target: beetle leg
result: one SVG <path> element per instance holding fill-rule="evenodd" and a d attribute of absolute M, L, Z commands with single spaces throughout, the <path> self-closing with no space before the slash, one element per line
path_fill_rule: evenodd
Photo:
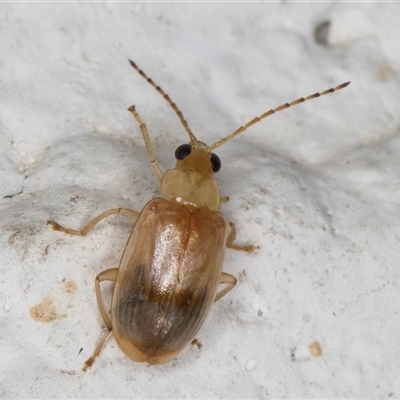
<path fill-rule="evenodd" d="M 214 301 L 215 302 L 217 301 L 229 292 L 236 284 L 237 280 L 234 276 L 227 273 L 222 272 L 220 277 L 220 281 L 219 284 L 228 284 L 228 286 L 223 289 L 219 292 L 217 294 Z"/>
<path fill-rule="evenodd" d="M 229 201 L 229 197 L 227 196 L 221 196 L 220 201 L 221 204 L 227 203 Z"/>
<path fill-rule="evenodd" d="M 111 330 L 107 330 L 103 335 L 100 341 L 96 347 L 94 352 L 92 356 L 87 360 L 86 360 L 82 369 L 86 372 L 87 369 L 91 367 L 93 363 L 96 358 L 100 353 L 101 349 L 103 346 L 105 341 L 109 334 L 110 334 Z"/>
<path fill-rule="evenodd" d="M 138 216 L 139 212 L 126 208 L 117 208 L 105 212 L 99 215 L 90 221 L 85 227 L 80 230 L 75 230 L 63 227 L 56 222 L 52 221 L 47 221 L 47 224 L 51 226 L 54 230 L 61 231 L 68 234 L 73 235 L 85 236 L 93 227 L 103 219 L 113 214 L 120 214 L 124 216 L 129 219 L 133 223 L 135 223 Z"/>
<path fill-rule="evenodd" d="M 115 282 L 117 278 L 118 268 L 112 268 L 103 271 L 99 273 L 96 277 L 95 282 L 96 297 L 99 309 L 103 319 L 108 329 L 111 330 L 111 322 L 107 312 L 105 310 L 100 288 L 100 283 L 104 281 L 110 281 Z"/>
<path fill-rule="evenodd" d="M 241 251 L 252 252 L 259 249 L 259 246 L 246 245 L 248 246 L 237 245 L 233 243 L 236 237 L 236 228 L 234 224 L 234 223 L 229 221 L 230 227 L 230 233 L 228 236 L 226 244 L 227 247 L 232 249 Z"/>
<path fill-rule="evenodd" d="M 103 299 L 102 299 L 100 287 L 100 283 L 104 281 L 111 281 L 115 282 L 117 278 L 118 268 L 106 269 L 108 270 L 103 271 L 96 276 L 95 283 L 96 297 L 99 309 L 107 328 L 107 330 L 103 335 L 101 339 L 97 345 L 91 357 L 87 360 L 85 362 L 83 369 L 85 371 L 92 365 L 95 359 L 99 355 L 102 348 L 106 339 L 112 330 L 111 321 L 104 307 Z"/>
<path fill-rule="evenodd" d="M 154 172 L 160 183 L 165 171 L 163 169 L 155 158 L 153 154 L 151 143 L 147 127 L 137 112 L 134 105 L 128 108 L 128 109 L 136 120 L 141 130 L 144 139 L 147 152 Z"/>

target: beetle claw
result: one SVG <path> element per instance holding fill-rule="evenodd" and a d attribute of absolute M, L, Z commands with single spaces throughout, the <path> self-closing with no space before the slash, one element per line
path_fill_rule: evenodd
<path fill-rule="evenodd" d="M 95 357 L 96 356 L 92 356 L 87 360 L 86 360 L 82 369 L 85 373 L 87 370 L 87 369 L 91 367 L 94 361 Z"/>

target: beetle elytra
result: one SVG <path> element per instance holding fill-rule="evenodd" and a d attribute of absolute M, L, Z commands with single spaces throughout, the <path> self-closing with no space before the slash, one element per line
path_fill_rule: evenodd
<path fill-rule="evenodd" d="M 225 247 L 250 252 L 258 248 L 254 246 L 240 246 L 234 243 L 236 235 L 235 225 L 225 220 L 219 209 L 221 204 L 229 201 L 228 197 L 221 196 L 214 174 L 221 168 L 220 160 L 212 151 L 256 123 L 275 113 L 308 100 L 345 88 L 350 81 L 330 89 L 284 104 L 253 119 L 229 135 L 209 146 L 197 139 L 190 129 L 180 110 L 167 94 L 148 77 L 134 62 L 130 61 L 131 66 L 162 95 L 178 116 L 190 139 L 189 144 L 183 144 L 176 149 L 175 156 L 177 160 L 175 168 L 164 171 L 154 156 L 147 128 L 133 105 L 129 109 L 140 128 L 153 171 L 160 184 L 161 197 L 150 200 L 140 212 L 125 208 L 112 209 L 97 216 L 80 230 L 68 229 L 53 221 L 48 221 L 54 230 L 62 231 L 68 234 L 84 236 L 100 221 L 113 214 L 119 214 L 129 219 L 134 225 L 124 251 L 119 267 L 105 270 L 96 276 L 95 287 L 98 306 L 107 329 L 96 346 L 93 355 L 85 362 L 84 370 L 91 366 L 111 331 L 124 354 L 132 360 L 152 364 L 162 364 L 172 359 L 194 340 L 214 302 L 226 295 L 236 285 L 236 277 L 222 271 Z M 115 282 L 112 300 L 110 317 L 104 306 L 99 284 L 104 281 Z M 218 292 L 219 284 L 227 285 Z"/>

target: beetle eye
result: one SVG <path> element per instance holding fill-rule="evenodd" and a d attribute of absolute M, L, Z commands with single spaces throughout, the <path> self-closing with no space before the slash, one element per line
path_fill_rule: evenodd
<path fill-rule="evenodd" d="M 211 163 L 213 172 L 216 173 L 220 170 L 221 166 L 221 162 L 219 158 L 216 154 L 212 153 L 211 154 Z"/>
<path fill-rule="evenodd" d="M 177 148 L 175 152 L 175 156 L 177 160 L 182 160 L 186 158 L 191 152 L 191 145 L 189 144 L 182 144 Z"/>

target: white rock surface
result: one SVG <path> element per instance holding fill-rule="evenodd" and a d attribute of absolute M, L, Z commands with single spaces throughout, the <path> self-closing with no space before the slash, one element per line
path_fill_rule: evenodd
<path fill-rule="evenodd" d="M 5 398 L 345 398 L 398 398 L 400 394 L 400 301 L 398 256 L 400 252 L 400 89 L 400 5 L 395 3 L 278 3 L 0 3 L 0 242 L 2 257 L 0 268 L 0 397 Z M 216 151 L 224 163 L 217 177 L 223 192 L 232 200 L 221 208 L 225 216 L 236 223 L 239 242 L 258 244 L 261 250 L 252 255 L 228 251 L 224 270 L 238 277 L 238 286 L 215 306 L 197 338 L 203 347 L 192 346 L 169 364 L 153 368 L 127 360 L 111 337 L 91 370 L 85 373 L 80 369 L 102 333 L 102 322 L 95 299 L 94 278 L 101 270 L 118 265 L 131 226 L 116 216 L 101 224 L 83 239 L 52 231 L 45 223 L 50 218 L 76 229 L 104 210 L 122 206 L 140 210 L 158 191 L 137 125 L 126 109 L 133 103 L 150 129 L 156 155 L 164 167 L 173 167 L 175 147 L 188 140 L 178 118 L 157 92 L 127 64 L 130 57 L 176 100 L 193 130 L 202 141 L 212 143 L 263 112 L 282 103 L 351 80 L 352 84 L 342 91 L 280 113 L 260 123 Z M 326 21 L 322 44 L 315 41 L 315 29 Z"/>

